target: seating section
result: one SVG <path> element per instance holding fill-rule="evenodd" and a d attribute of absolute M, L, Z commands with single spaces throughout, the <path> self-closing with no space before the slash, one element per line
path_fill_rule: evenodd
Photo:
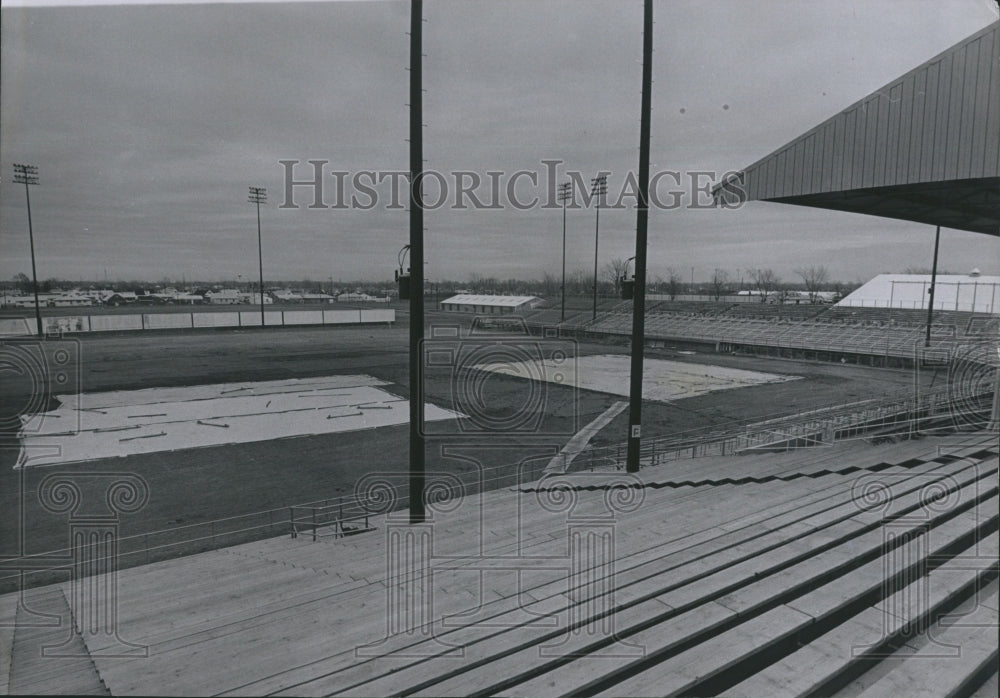
<path fill-rule="evenodd" d="M 565 695 L 660 695 L 923 694 L 969 693 L 996 681 L 998 463 L 995 433 L 933 438 L 875 447 L 861 444 L 784 453 L 708 458 L 643 469 L 635 481 L 617 472 L 569 474 L 429 507 L 432 521 L 420 526 L 376 516 L 379 532 L 339 539 L 277 538 L 122 571 L 119 575 L 119 634 L 148 648 L 148 659 L 100 656 L 107 640 L 99 634 L 83 635 L 100 679 L 111 693 L 335 695 Z M 19 685 L 19 629 L 15 632 L 12 685 Z M 962 648 L 960 659 L 947 662 L 942 648 Z M 29 687 L 38 693 L 58 684 L 37 680 Z M 9 596 L 0 598 L 0 612 L 12 606 Z"/>
<path fill-rule="evenodd" d="M 670 340 L 691 340 L 747 346 L 771 347 L 906 358 L 912 358 L 915 346 L 923 342 L 926 335 L 926 315 L 918 323 L 910 310 L 863 308 L 833 308 L 817 311 L 814 306 L 690 303 L 715 308 L 706 312 L 667 310 L 668 305 L 662 302 L 654 304 L 646 312 L 645 333 L 648 338 Z M 977 335 L 1000 332 L 1000 325 L 986 321 L 991 317 L 967 313 L 939 312 L 930 331 L 932 340 L 948 340 L 963 337 L 968 330 Z M 631 312 L 609 312 L 599 316 L 596 321 L 584 325 L 588 332 L 630 335 L 632 328 Z"/>

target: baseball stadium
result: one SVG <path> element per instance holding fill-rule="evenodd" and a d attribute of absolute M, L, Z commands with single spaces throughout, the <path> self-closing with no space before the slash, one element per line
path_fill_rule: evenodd
<path fill-rule="evenodd" d="M 639 469 L 627 467 L 635 297 L 456 295 L 422 306 L 416 346 L 411 303 L 399 296 L 377 307 L 361 302 L 314 308 L 277 302 L 265 307 L 50 308 L 36 317 L 22 308 L 0 311 L 2 541 L 0 581 L 0 688 L 11 694 L 136 695 L 870 695 L 993 696 L 998 687 L 1000 277 L 984 272 L 878 275 L 834 303 L 774 303 L 645 295 Z M 719 214 L 746 201 L 841 211 L 1000 237 L 1000 23 L 993 23 L 904 74 L 752 164 L 741 163 L 711 191 Z M 411 498 L 414 413 L 425 466 L 420 493 Z M 419 495 L 422 521 L 411 517 Z"/>

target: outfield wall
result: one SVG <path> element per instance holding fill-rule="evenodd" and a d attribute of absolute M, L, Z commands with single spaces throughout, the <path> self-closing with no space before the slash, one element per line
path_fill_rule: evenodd
<path fill-rule="evenodd" d="M 42 317 L 43 331 L 47 334 L 59 334 L 173 329 L 261 327 L 261 314 L 256 311 L 235 311 L 231 312 L 152 313 L 143 314 L 59 316 Z M 346 310 L 306 310 L 264 311 L 264 326 L 294 326 L 395 323 L 395 309 Z M 33 336 L 37 330 L 34 318 L 0 318 L 0 337 Z"/>

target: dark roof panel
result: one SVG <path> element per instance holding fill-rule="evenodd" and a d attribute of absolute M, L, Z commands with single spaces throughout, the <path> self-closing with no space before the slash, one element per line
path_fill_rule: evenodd
<path fill-rule="evenodd" d="M 930 185 L 939 194 L 948 182 L 954 182 L 956 194 L 967 198 L 974 191 L 975 210 L 959 216 L 959 205 L 950 205 L 942 214 L 940 225 L 1000 235 L 1000 58 L 1000 21 L 987 27 L 849 107 L 716 187 L 714 191 L 718 203 L 736 204 L 737 200 L 764 200 L 824 207 L 927 222 L 934 214 L 921 205 L 918 219 L 908 218 L 914 209 L 912 197 L 927 189 L 915 185 Z M 886 198 L 871 212 L 862 206 L 875 191 Z M 895 187 L 905 187 L 898 200 L 892 199 Z"/>

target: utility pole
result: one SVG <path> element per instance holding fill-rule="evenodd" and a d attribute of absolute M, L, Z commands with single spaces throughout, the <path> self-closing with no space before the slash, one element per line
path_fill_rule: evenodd
<path fill-rule="evenodd" d="M 258 247 L 259 257 L 259 272 L 260 294 L 259 298 L 260 302 L 261 328 L 265 326 L 264 299 L 263 281 L 262 260 L 261 228 L 260 215 L 260 205 L 266 202 L 266 188 L 249 186 L 249 202 L 256 204 L 257 214 Z"/>
<path fill-rule="evenodd" d="M 422 346 L 424 330 L 424 266 L 422 176 L 423 157 L 422 136 L 422 0 L 411 0 L 410 53 L 410 121 L 409 126 L 410 154 L 410 288 L 409 425 L 410 435 L 409 520 L 411 524 L 420 524 L 425 522 L 424 494 L 425 482 L 425 442 L 423 434 L 424 416 L 424 401 L 422 377 Z"/>
<path fill-rule="evenodd" d="M 39 185 L 38 166 L 19 164 L 14 164 L 14 183 L 24 183 L 26 197 L 30 252 L 31 256 L 32 276 L 37 335 L 42 338 L 44 334 L 41 318 L 34 247 L 30 202 L 29 185 Z"/>
<path fill-rule="evenodd" d="M 591 197 L 597 196 L 597 200 L 595 222 L 595 244 L 594 265 L 593 288 L 593 306 L 592 319 L 596 322 L 597 310 L 598 270 L 599 219 L 599 214 L 602 197 L 606 195 L 607 189 L 607 176 L 602 174 L 592 179 L 592 184 Z"/>
<path fill-rule="evenodd" d="M 561 293 L 561 322 L 565 322 L 566 296 L 566 204 L 572 197 L 572 182 L 568 181 L 560 185 L 558 195 L 558 201 L 562 203 L 563 222 L 562 241 L 562 270 Z"/>
<path fill-rule="evenodd" d="M 651 139 L 651 101 L 653 34 L 653 0 L 644 0 L 643 54 L 639 171 L 637 211 L 635 268 L 635 283 L 633 295 L 633 327 L 631 347 L 629 419 L 626 467 L 627 473 L 638 473 L 640 469 L 642 391 L 644 360 L 644 318 L 647 254 L 650 143 Z"/>

